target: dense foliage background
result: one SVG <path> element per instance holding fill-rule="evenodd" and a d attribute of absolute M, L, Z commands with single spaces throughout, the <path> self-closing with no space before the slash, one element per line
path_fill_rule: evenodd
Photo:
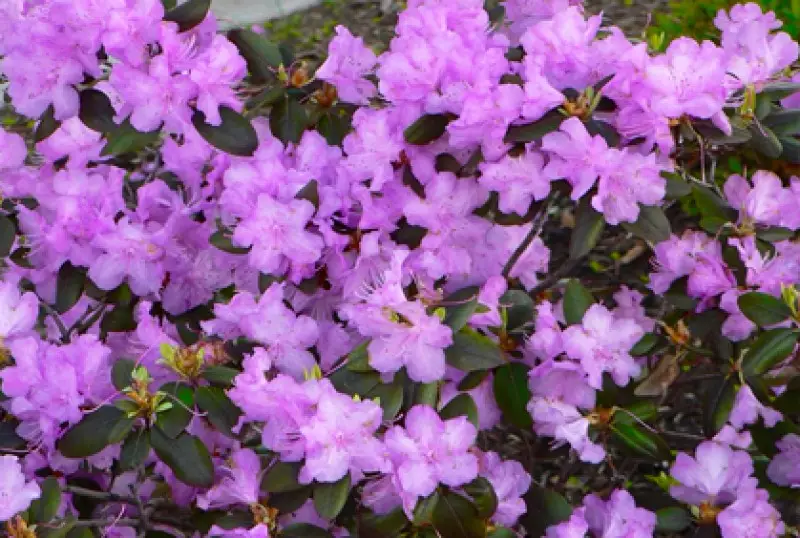
<path fill-rule="evenodd" d="M 643 40 L 628 37 L 572 0 L 411 0 L 399 17 L 389 48 L 379 55 L 341 26 L 321 62 L 265 37 L 263 27 L 219 32 L 208 0 L 23 0 L 0 3 L 0 71 L 6 91 L 0 142 L 0 352 L 0 518 L 9 536 L 224 536 L 453 538 L 711 536 L 754 538 L 796 535 L 800 521 L 799 245 L 800 84 L 794 82 L 799 47 L 774 14 L 753 3 L 713 11 L 713 24 L 686 11 L 680 31 L 664 16 Z M 796 5 L 775 4 L 793 25 Z M 675 3 L 673 13 L 704 7 Z"/>

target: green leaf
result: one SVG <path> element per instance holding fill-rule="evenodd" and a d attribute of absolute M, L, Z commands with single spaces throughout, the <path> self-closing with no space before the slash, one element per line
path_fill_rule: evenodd
<path fill-rule="evenodd" d="M 128 332 L 134 330 L 137 325 L 133 313 L 131 305 L 124 305 L 120 304 L 103 316 L 100 326 L 103 333 L 116 332 Z"/>
<path fill-rule="evenodd" d="M 439 491 L 435 490 L 432 494 L 426 497 L 419 499 L 413 511 L 413 521 L 414 525 L 419 526 L 429 525 L 432 521 L 433 517 L 433 513 L 441 498 Z"/>
<path fill-rule="evenodd" d="M 62 314 L 68 311 L 76 304 L 82 295 L 86 279 L 85 271 L 74 266 L 69 262 L 65 262 L 59 270 L 57 278 L 56 295 L 56 299 L 55 306 L 58 313 Z"/>
<path fill-rule="evenodd" d="M 796 109 L 784 109 L 773 112 L 762 121 L 764 125 L 772 130 L 776 135 L 783 136 L 800 134 L 800 110 Z"/>
<path fill-rule="evenodd" d="M 563 307 L 565 319 L 568 325 L 580 324 L 585 313 L 594 303 L 594 299 L 589 291 L 576 279 L 572 279 L 568 283 L 565 290 L 563 301 Z"/>
<path fill-rule="evenodd" d="M 130 120 L 127 120 L 115 129 L 106 133 L 106 144 L 101 152 L 101 156 L 120 155 L 128 153 L 135 153 L 158 141 L 160 134 L 160 130 L 144 133 L 137 130 L 131 125 Z"/>
<path fill-rule="evenodd" d="M 305 523 L 295 523 L 283 528 L 280 533 L 280 538 L 333 538 L 332 534 L 328 531 L 319 527 Z"/>
<path fill-rule="evenodd" d="M 115 131 L 118 127 L 117 123 L 114 120 L 116 113 L 108 96 L 104 93 L 91 87 L 80 92 L 80 101 L 79 118 L 86 127 L 97 132 L 104 133 Z"/>
<path fill-rule="evenodd" d="M 466 325 L 470 318 L 476 311 L 479 304 L 477 299 L 480 289 L 476 286 L 472 286 L 458 290 L 446 297 L 443 302 L 445 306 L 446 315 L 443 322 L 450 327 L 455 332 L 457 332 Z"/>
<path fill-rule="evenodd" d="M 527 509 L 520 522 L 525 528 L 529 536 L 544 536 L 547 527 L 555 525 L 570 518 L 572 507 L 560 494 L 553 490 L 534 485 L 523 497 L 525 501 Z"/>
<path fill-rule="evenodd" d="M 508 332 L 513 332 L 518 331 L 530 326 L 533 320 L 535 311 L 535 306 L 532 298 L 526 292 L 519 290 L 509 290 L 500 297 L 499 303 L 504 309 L 506 313 L 507 323 L 506 328 Z"/>
<path fill-rule="evenodd" d="M 218 230 L 209 237 L 209 243 L 218 249 L 231 254 L 242 255 L 249 253 L 252 247 L 238 247 L 233 244 L 231 238 L 222 231 Z"/>
<path fill-rule="evenodd" d="M 475 505 L 460 495 L 449 491 L 442 494 L 440 499 L 433 511 L 433 525 L 440 536 L 445 536 L 449 538 L 485 538 L 487 533 L 486 524 L 479 516 Z"/>
<path fill-rule="evenodd" d="M 614 424 L 634 424 L 640 421 L 646 421 L 651 420 L 657 416 L 658 412 L 658 407 L 652 401 L 644 400 L 639 402 L 635 402 L 623 408 L 614 415 Z"/>
<path fill-rule="evenodd" d="M 136 419 L 134 418 L 128 418 L 127 416 L 117 421 L 108 432 L 108 444 L 115 444 L 123 441 L 131 431 Z"/>
<path fill-rule="evenodd" d="M 273 78 L 273 69 L 278 69 L 283 62 L 279 47 L 265 37 L 247 29 L 234 29 L 227 33 L 228 38 L 237 48 L 247 63 L 248 69 L 255 82 L 264 82 Z"/>
<path fill-rule="evenodd" d="M 487 538 L 517 538 L 518 534 L 514 531 L 508 528 L 504 527 L 496 527 L 488 534 Z"/>
<path fill-rule="evenodd" d="M 412 383 L 413 393 L 413 398 L 410 399 L 414 405 L 427 405 L 434 408 L 437 408 L 439 397 L 439 385 L 436 381 L 431 383 Z"/>
<path fill-rule="evenodd" d="M 737 211 L 730 207 L 725 200 L 705 186 L 694 184 L 692 187 L 694 200 L 702 216 L 707 217 L 712 217 L 723 222 L 728 222 L 736 220 L 737 216 Z"/>
<path fill-rule="evenodd" d="M 124 359 L 124 358 L 116 361 L 113 365 L 111 374 L 113 386 L 120 391 L 131 385 L 133 371 L 136 366 L 136 362 L 130 359 Z"/>
<path fill-rule="evenodd" d="M 283 462 L 277 462 L 269 468 L 265 474 L 261 482 L 261 490 L 270 493 L 284 493 L 301 489 L 306 487 L 298 482 L 298 478 L 299 472 L 303 463 Z"/>
<path fill-rule="evenodd" d="M 653 244 L 657 244 L 670 238 L 671 234 L 671 228 L 670 223 L 662 208 L 655 206 L 648 206 L 640 205 L 640 212 L 637 221 L 633 223 L 621 223 L 624 228 L 635 235 Z"/>
<path fill-rule="evenodd" d="M 498 505 L 498 498 L 491 483 L 486 478 L 480 477 L 463 486 L 464 491 L 471 497 L 480 518 L 487 519 L 493 515 L 497 509 Z"/>
<path fill-rule="evenodd" d="M 215 387 L 199 387 L 195 393 L 195 399 L 199 408 L 207 414 L 207 418 L 218 431 L 229 437 L 235 437 L 232 430 L 237 424 L 242 412 L 230 399 L 221 388 Z"/>
<path fill-rule="evenodd" d="M 646 333 L 633 347 L 630 351 L 630 354 L 635 357 L 648 355 L 652 351 L 659 341 L 659 336 L 653 333 Z"/>
<path fill-rule="evenodd" d="M 791 329 L 773 329 L 762 333 L 749 348 L 742 362 L 742 371 L 746 377 L 764 374 L 792 353 L 798 340 L 798 334 Z"/>
<path fill-rule="evenodd" d="M 398 508 L 384 515 L 379 515 L 365 511 L 359 516 L 357 521 L 358 527 L 358 536 L 361 538 L 392 538 L 399 537 L 409 522 L 401 508 Z"/>
<path fill-rule="evenodd" d="M 535 122 L 524 125 L 513 125 L 509 127 L 504 138 L 504 143 L 526 143 L 540 140 L 547 134 L 558 130 L 565 118 L 562 114 L 554 109 Z"/>
<path fill-rule="evenodd" d="M 311 179 L 304 187 L 299 190 L 295 196 L 296 199 L 301 200 L 305 200 L 309 202 L 314 206 L 315 210 L 319 210 L 320 200 L 318 186 L 318 181 Z"/>
<path fill-rule="evenodd" d="M 780 158 L 794 164 L 800 164 L 800 140 L 793 137 L 788 137 L 784 136 L 779 139 L 783 147 L 783 151 Z"/>
<path fill-rule="evenodd" d="M 0 421 L 0 451 L 18 451 L 24 449 L 27 445 L 26 441 L 17 434 L 16 430 L 20 423 L 11 419 Z"/>
<path fill-rule="evenodd" d="M 131 432 L 126 438 L 122 445 L 119 460 L 120 470 L 125 471 L 133 470 L 143 463 L 149 454 L 150 448 L 149 431 L 142 429 L 138 429 Z"/>
<path fill-rule="evenodd" d="M 788 385 L 786 389 L 772 402 L 771 407 L 772 407 L 787 415 L 793 415 L 800 414 L 800 377 L 795 377 Z"/>
<path fill-rule="evenodd" d="M 178 24 L 180 32 L 184 32 L 200 24 L 206 17 L 209 11 L 211 4 L 211 0 L 188 0 L 188 1 L 167 12 L 164 18 L 165 21 L 174 22 Z"/>
<path fill-rule="evenodd" d="M 504 364 L 504 358 L 501 349 L 490 338 L 473 331 L 465 329 L 453 335 L 453 344 L 445 350 L 446 359 L 448 364 L 460 370 L 467 372 L 478 370 L 487 370 Z"/>
<path fill-rule="evenodd" d="M 687 529 L 691 524 L 692 520 L 690 514 L 684 509 L 680 507 L 667 507 L 656 511 L 657 522 L 656 526 L 656 530 L 663 533 L 679 533 Z"/>
<path fill-rule="evenodd" d="M 350 492 L 351 484 L 350 474 L 348 472 L 343 478 L 333 483 L 318 483 L 314 485 L 313 500 L 315 509 L 320 516 L 326 519 L 333 519 L 337 517 L 343 508 L 348 498 Z"/>
<path fill-rule="evenodd" d="M 477 429 L 479 425 L 478 408 L 474 401 L 470 395 L 462 393 L 455 397 L 443 407 L 439 414 L 443 420 L 447 420 L 461 416 L 465 416 Z"/>
<path fill-rule="evenodd" d="M 54 114 L 54 108 L 51 103 L 42 115 L 38 123 L 34 133 L 34 141 L 37 143 L 42 141 L 48 138 L 61 126 L 61 122 L 55 119 Z"/>
<path fill-rule="evenodd" d="M 156 419 L 156 424 L 167 437 L 173 439 L 179 436 L 189 424 L 192 418 L 192 411 L 194 407 L 194 400 L 195 396 L 192 388 L 184 383 L 176 382 L 171 382 L 160 387 L 159 391 L 165 393 L 167 396 L 164 401 L 172 403 L 172 408 L 158 413 Z"/>
<path fill-rule="evenodd" d="M 98 453 L 110 444 L 110 433 L 121 423 L 129 422 L 125 414 L 114 406 L 106 405 L 83 417 L 81 421 L 66 432 L 57 443 L 57 448 L 66 458 L 80 459 L 88 457 Z"/>
<path fill-rule="evenodd" d="M 754 443 L 760 452 L 766 457 L 771 459 L 779 452 L 776 443 L 788 434 L 800 435 L 800 430 L 796 425 L 791 422 L 785 420 L 770 428 L 766 427 L 762 421 L 754 425 L 749 428 Z"/>
<path fill-rule="evenodd" d="M 569 258 L 575 260 L 584 257 L 594 248 L 602 235 L 605 228 L 605 222 L 603 216 L 592 208 L 588 199 L 590 197 L 585 197 L 577 206 L 575 218 L 575 227 L 572 232 L 570 240 L 569 251 Z"/>
<path fill-rule="evenodd" d="M 39 524 L 49 522 L 57 515 L 61 502 L 61 488 L 57 479 L 53 477 L 49 477 L 42 482 L 40 487 L 41 491 L 40 497 L 32 502 L 29 509 L 30 518 L 30 522 Z"/>
<path fill-rule="evenodd" d="M 672 200 L 681 198 L 692 193 L 692 189 L 691 185 L 677 174 L 669 173 L 665 173 L 661 175 L 666 179 L 666 190 L 665 197 Z"/>
<path fill-rule="evenodd" d="M 780 299 L 768 294 L 759 292 L 752 292 L 741 295 L 738 299 L 738 305 L 743 314 L 757 325 L 763 327 L 777 324 L 783 322 L 791 316 L 791 311 L 787 305 Z"/>
<path fill-rule="evenodd" d="M 332 111 L 323 115 L 317 123 L 317 130 L 325 139 L 329 145 L 336 146 L 341 145 L 344 138 L 352 130 L 352 121 L 350 115 L 341 115 Z"/>
<path fill-rule="evenodd" d="M 468 391 L 473 389 L 480 385 L 488 376 L 491 373 L 487 370 L 477 370 L 479 371 L 468 372 L 459 383 L 457 387 L 458 391 Z"/>
<path fill-rule="evenodd" d="M 793 82 L 775 82 L 765 86 L 759 94 L 768 98 L 773 101 L 776 101 L 784 99 L 800 91 L 800 84 Z"/>
<path fill-rule="evenodd" d="M 388 384 L 379 384 L 365 396 L 368 400 L 378 398 L 383 411 L 383 419 L 386 421 L 393 421 L 402 408 L 404 397 L 404 386 L 400 375 L 395 375 L 393 382 Z"/>
<path fill-rule="evenodd" d="M 202 372 L 201 377 L 213 385 L 225 388 L 232 386 L 234 378 L 241 372 L 237 369 L 226 366 L 213 366 L 208 368 L 207 368 Z"/>
<path fill-rule="evenodd" d="M 295 512 L 301 508 L 310 498 L 313 490 L 310 485 L 296 490 L 282 493 L 274 493 L 269 496 L 269 506 L 276 509 L 282 514 L 287 514 Z"/>
<path fill-rule="evenodd" d="M 259 144 L 257 134 L 249 120 L 229 107 L 221 106 L 219 110 L 222 122 L 218 127 L 206 123 L 205 114 L 199 110 L 195 112 L 192 118 L 192 123 L 202 137 L 215 148 L 232 155 L 247 157 L 254 154 Z"/>
<path fill-rule="evenodd" d="M 531 393 L 528 387 L 528 373 L 530 369 L 527 365 L 519 362 L 512 362 L 496 369 L 494 373 L 493 388 L 495 399 L 506 421 L 518 427 L 526 430 L 532 428 L 532 419 L 526 408 L 531 398 Z"/>
<path fill-rule="evenodd" d="M 669 460 L 671 456 L 669 447 L 661 437 L 637 424 L 619 421 L 614 421 L 611 426 L 615 438 L 622 442 L 622 444 L 635 453 L 660 461 Z"/>
<path fill-rule="evenodd" d="M 370 366 L 368 349 L 369 341 L 362 343 L 347 355 L 346 368 L 355 372 L 374 372 L 375 370 Z"/>
<path fill-rule="evenodd" d="M 189 485 L 205 488 L 211 487 L 214 482 L 214 473 L 213 464 L 209 452 L 201 440 L 194 436 L 184 433 L 174 439 L 167 436 L 158 426 L 150 430 L 150 442 L 159 459 L 170 468 L 179 480 Z"/>
<path fill-rule="evenodd" d="M 780 141 L 772 130 L 762 125 L 754 124 L 750 126 L 749 131 L 752 137 L 749 145 L 759 153 L 770 159 L 777 159 L 781 156 L 783 149 L 782 145 Z"/>
<path fill-rule="evenodd" d="M 16 229 L 12 221 L 8 218 L 6 216 L 0 215 L 0 257 L 5 257 L 9 255 L 13 246 L 16 236 Z"/>
<path fill-rule="evenodd" d="M 307 112 L 305 108 L 299 101 L 288 96 L 272 107 L 269 119 L 270 128 L 274 136 L 286 143 L 297 143 L 300 141 L 309 121 Z"/>
<path fill-rule="evenodd" d="M 443 135 L 450 120 L 446 115 L 440 114 L 429 114 L 421 117 L 404 130 L 404 136 L 407 143 L 417 145 L 425 145 L 438 139 Z"/>
<path fill-rule="evenodd" d="M 329 379 L 337 391 L 352 395 L 364 396 L 372 391 L 381 381 L 380 375 L 376 372 L 358 372 L 352 371 L 346 368 L 340 368 L 330 375 Z"/>

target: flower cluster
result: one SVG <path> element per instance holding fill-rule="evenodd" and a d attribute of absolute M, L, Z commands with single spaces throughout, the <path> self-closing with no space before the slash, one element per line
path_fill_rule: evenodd
<path fill-rule="evenodd" d="M 797 46 L 773 15 L 750 3 L 717 14 L 718 42 L 678 38 L 657 54 L 572 0 L 505 0 L 500 17 L 481 0 L 409 0 L 382 55 L 339 26 L 319 66 L 272 42 L 257 28 L 220 32 L 207 0 L 17 0 L 0 4 L 0 82 L 7 88 L 0 141 L 0 519 L 15 538 L 95 526 L 102 535 L 321 536 L 449 536 L 647 537 L 667 518 L 678 533 L 716 525 L 724 538 L 780 536 L 795 524 L 776 499 L 796 499 L 800 453 L 796 346 L 800 337 L 800 178 L 800 115 L 797 110 Z M 665 469 L 671 472 L 643 480 L 645 459 Z M 592 464 L 592 480 L 566 473 Z M 571 514 L 561 495 L 584 500 Z"/>

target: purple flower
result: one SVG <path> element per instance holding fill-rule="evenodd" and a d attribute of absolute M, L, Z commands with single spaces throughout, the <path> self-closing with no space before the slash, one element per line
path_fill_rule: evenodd
<path fill-rule="evenodd" d="M 33 292 L 20 293 L 18 283 L 11 280 L 0 281 L 0 347 L 3 340 L 7 341 L 12 338 L 28 335 L 34 327 L 38 316 L 39 300 Z"/>
<path fill-rule="evenodd" d="M 756 423 L 760 416 L 764 421 L 765 425 L 770 428 L 782 420 L 783 417 L 781 413 L 761 404 L 755 396 L 749 386 L 745 384 L 741 386 L 736 396 L 728 421 L 735 429 L 740 429 L 747 425 Z"/>
<path fill-rule="evenodd" d="M 717 519 L 723 538 L 777 538 L 784 535 L 785 527 L 780 517 L 780 513 L 769 503 L 769 493 L 765 490 L 753 487 L 744 487 L 734 502 L 718 514 Z"/>
<path fill-rule="evenodd" d="M 625 386 L 629 380 L 640 373 L 641 368 L 629 354 L 630 349 L 644 336 L 644 330 L 635 321 L 628 319 L 618 319 L 604 306 L 596 304 L 590 307 L 585 314 L 581 324 L 568 327 L 563 334 L 565 352 L 571 358 L 579 361 L 587 376 L 589 385 L 597 389 L 602 388 L 602 373 L 609 372 L 617 385 Z"/>
<path fill-rule="evenodd" d="M 515 212 L 520 215 L 526 215 L 533 200 L 542 200 L 550 193 L 550 180 L 543 176 L 544 160 L 541 154 L 534 150 L 529 150 L 518 157 L 505 156 L 495 163 L 485 163 L 480 166 L 482 174 L 479 181 L 483 186 L 498 193 L 500 210 L 506 213 Z"/>
<path fill-rule="evenodd" d="M 572 514 L 567 521 L 551 526 L 546 529 L 546 534 L 544 538 L 586 538 L 586 535 L 589 530 L 589 526 L 585 519 L 585 508 L 581 507 L 572 512 Z"/>
<path fill-rule="evenodd" d="M 680 238 L 673 236 L 668 240 L 660 243 L 654 248 L 657 270 L 650 277 L 652 290 L 657 293 L 665 293 L 674 281 L 688 275 L 687 292 L 691 297 L 706 298 L 718 295 L 736 287 L 736 281 L 722 258 L 722 252 L 720 244 L 712 238 L 701 232 L 687 231 Z"/>
<path fill-rule="evenodd" d="M 218 472 L 222 479 L 208 491 L 198 496 L 196 505 L 203 510 L 225 508 L 234 504 L 250 505 L 258 502 L 260 492 L 261 472 L 261 463 L 257 454 L 250 449 L 240 449 L 231 454 L 229 465 L 221 468 Z"/>
<path fill-rule="evenodd" d="M 779 453 L 774 456 L 767 469 L 767 474 L 772 481 L 781 486 L 787 486 L 795 488 L 800 487 L 800 436 L 793 434 L 788 434 L 776 443 Z"/>
<path fill-rule="evenodd" d="M 315 211 L 314 206 L 306 200 L 293 200 L 287 203 L 279 202 L 267 194 L 260 194 L 254 214 L 237 225 L 233 235 L 233 241 L 236 246 L 253 247 L 248 256 L 249 262 L 253 267 L 266 274 L 278 274 L 286 270 L 288 264 L 307 265 L 314 264 L 320 257 L 324 243 L 320 236 L 305 230 Z"/>
<path fill-rule="evenodd" d="M 562 123 L 559 131 L 546 135 L 542 141 L 542 148 L 551 155 L 550 161 L 544 169 L 545 176 L 552 180 L 565 179 L 572 185 L 572 200 L 579 200 L 595 183 L 613 152 L 602 137 L 598 135 L 590 136 L 583 123 L 577 118 L 572 117 Z"/>
<path fill-rule="evenodd" d="M 616 490 L 611 495 L 608 501 L 604 501 L 595 495 L 588 495 L 584 500 L 585 511 L 584 516 L 594 536 L 605 538 L 651 538 L 655 530 L 656 520 L 655 514 L 645 509 L 637 507 L 633 498 L 626 490 Z"/>
<path fill-rule="evenodd" d="M 335 86 L 341 100 L 349 103 L 366 105 L 368 101 L 377 92 L 374 84 L 363 77 L 372 71 L 377 62 L 377 58 L 371 50 L 366 47 L 362 38 L 353 36 L 347 28 L 340 25 L 335 28 L 336 36 L 330 41 L 327 60 L 320 66 L 315 75 L 318 79 L 326 81 Z"/>
<path fill-rule="evenodd" d="M 24 139 L 18 134 L 7 132 L 0 128 L 0 170 L 13 170 L 21 167 L 24 163 L 27 153 L 27 149 Z"/>
<path fill-rule="evenodd" d="M 212 526 L 209 532 L 209 536 L 214 538 L 218 537 L 223 538 L 270 538 L 269 527 L 265 524 L 261 523 L 249 529 L 240 528 L 228 529 L 224 529 L 216 525 Z"/>
<path fill-rule="evenodd" d="M 480 458 L 480 475 L 488 479 L 498 499 L 498 506 L 490 520 L 500 525 L 511 527 L 515 525 L 520 516 L 526 512 L 526 505 L 522 497 L 528 490 L 531 484 L 531 478 L 518 461 L 510 460 L 504 462 L 496 452 L 486 452 Z"/>
<path fill-rule="evenodd" d="M 41 490 L 35 481 L 27 481 L 17 457 L 10 455 L 0 455 L 0 502 L 0 521 L 8 521 L 17 514 L 27 509 L 33 500 L 39 498 Z"/>
<path fill-rule="evenodd" d="M 669 472 L 680 484 L 671 486 L 670 493 L 673 497 L 684 502 L 698 506 L 704 503 L 715 505 L 724 505 L 736 499 L 741 488 L 752 482 L 753 464 L 749 455 L 745 451 L 734 450 L 729 446 L 711 441 L 705 441 L 697 447 L 694 458 L 684 453 L 679 453 Z"/>
<path fill-rule="evenodd" d="M 417 405 L 408 412 L 405 419 L 405 428 L 396 425 L 385 433 L 384 440 L 388 456 L 391 462 L 393 481 L 400 495 L 406 514 L 410 517 L 418 499 L 430 495 L 440 483 L 454 488 L 468 483 L 478 476 L 478 459 L 469 450 L 476 440 L 477 430 L 463 415 L 443 422 L 433 408 L 423 405 Z"/>
<path fill-rule="evenodd" d="M 548 301 L 543 301 L 537 305 L 534 332 L 530 337 L 526 345 L 526 350 L 530 352 L 533 356 L 544 361 L 548 361 L 555 358 L 564 352 L 564 345 L 562 335 L 563 332 L 553 311 L 553 304 Z"/>

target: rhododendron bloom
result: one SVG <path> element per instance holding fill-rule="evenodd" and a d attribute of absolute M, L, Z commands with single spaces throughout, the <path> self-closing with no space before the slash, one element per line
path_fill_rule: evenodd
<path fill-rule="evenodd" d="M 339 98 L 344 101 L 356 104 L 367 104 L 369 99 L 375 94 L 376 90 L 375 86 L 364 78 L 376 66 L 377 58 L 373 52 L 364 45 L 363 39 L 354 36 L 342 25 L 335 28 L 336 35 L 329 45 L 327 59 L 318 69 L 315 76 L 336 86 Z"/>
<path fill-rule="evenodd" d="M 699 505 L 706 503 L 717 505 L 729 503 L 736 499 L 740 488 L 750 483 L 754 465 L 746 452 L 732 449 L 728 446 L 714 442 L 703 442 L 697 447 L 694 458 L 684 453 L 679 453 L 669 472 L 679 483 L 670 487 L 670 495 L 689 504 Z"/>
<path fill-rule="evenodd" d="M 0 455 L 0 502 L 0 521 L 7 521 L 20 512 L 27 509 L 32 501 L 40 497 L 41 491 L 37 483 L 33 480 L 27 481 L 17 457 L 10 455 Z"/>
<path fill-rule="evenodd" d="M 800 436 L 793 434 L 788 434 L 775 444 L 779 451 L 772 459 L 767 469 L 767 474 L 772 481 L 782 486 L 800 487 Z"/>

